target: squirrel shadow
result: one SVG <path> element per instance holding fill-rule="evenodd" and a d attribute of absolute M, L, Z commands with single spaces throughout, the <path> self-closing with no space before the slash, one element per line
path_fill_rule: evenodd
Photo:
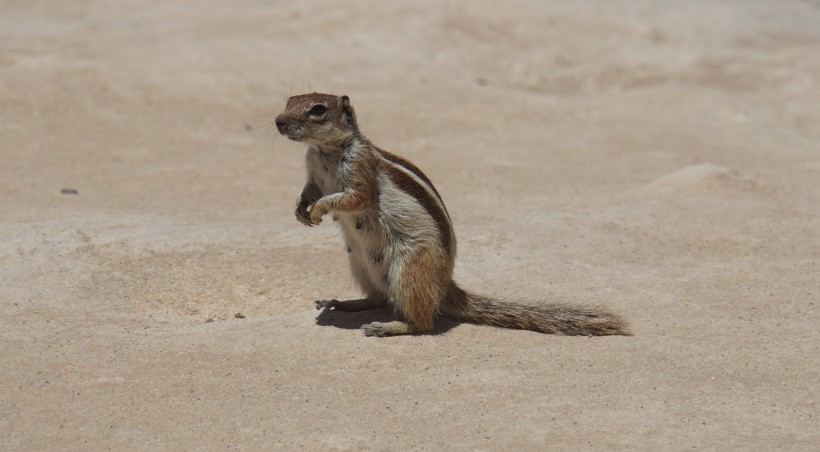
<path fill-rule="evenodd" d="M 344 329 L 359 329 L 364 325 L 373 322 L 389 322 L 395 320 L 404 320 L 394 312 L 390 305 L 354 312 L 350 312 L 323 308 L 316 318 L 316 324 L 320 326 L 331 326 Z M 420 334 L 439 335 L 447 332 L 462 322 L 449 318 L 438 316 L 435 320 L 434 327 L 429 331 Z"/>

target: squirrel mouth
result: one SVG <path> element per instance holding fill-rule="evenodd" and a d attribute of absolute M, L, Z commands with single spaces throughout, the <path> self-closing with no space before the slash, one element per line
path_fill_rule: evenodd
<path fill-rule="evenodd" d="M 286 130 L 281 132 L 283 136 L 284 135 L 290 140 L 299 142 L 303 141 L 303 135 L 300 130 L 295 131 L 293 130 Z"/>

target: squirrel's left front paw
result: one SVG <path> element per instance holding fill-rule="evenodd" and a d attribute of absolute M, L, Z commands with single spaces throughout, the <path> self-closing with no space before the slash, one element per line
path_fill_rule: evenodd
<path fill-rule="evenodd" d="M 322 216 L 326 214 L 328 210 L 326 206 L 317 202 L 312 207 L 310 211 L 310 219 L 312 224 L 317 225 L 322 222 Z"/>

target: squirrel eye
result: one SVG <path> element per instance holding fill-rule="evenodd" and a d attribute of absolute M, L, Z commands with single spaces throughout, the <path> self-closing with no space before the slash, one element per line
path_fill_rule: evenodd
<path fill-rule="evenodd" d="M 327 109 L 324 105 L 318 104 L 316 105 L 315 105 L 310 109 L 308 113 L 312 116 L 320 116 L 326 113 Z"/>

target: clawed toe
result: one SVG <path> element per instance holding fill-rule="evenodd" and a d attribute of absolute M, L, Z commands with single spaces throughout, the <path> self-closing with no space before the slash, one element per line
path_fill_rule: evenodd
<path fill-rule="evenodd" d="M 329 309 L 334 308 L 337 304 L 338 306 L 339 301 L 335 299 L 331 299 L 333 300 L 317 300 L 314 302 L 317 310 L 325 309 Z"/>

